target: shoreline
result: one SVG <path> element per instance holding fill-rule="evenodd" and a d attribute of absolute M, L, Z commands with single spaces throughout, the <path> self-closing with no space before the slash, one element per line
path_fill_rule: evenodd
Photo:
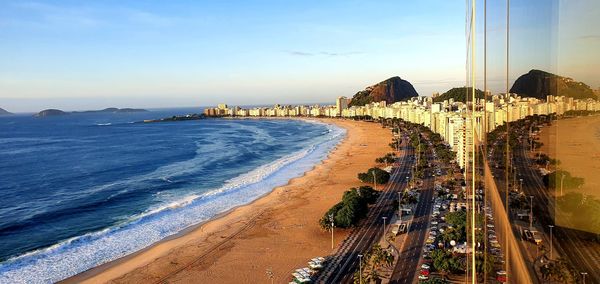
<path fill-rule="evenodd" d="M 342 148 L 363 147 L 363 144 L 358 145 L 365 137 L 356 137 L 358 132 L 363 132 L 367 129 L 382 133 L 375 135 L 368 135 L 378 138 L 386 134 L 391 138 L 391 134 L 388 129 L 383 129 L 377 124 L 343 120 L 310 118 L 312 122 L 332 124 L 346 129 L 347 134 L 328 154 L 325 158 L 300 176 L 289 180 L 287 184 L 276 188 L 249 203 L 237 206 L 219 214 L 208 220 L 190 227 L 172 236 L 166 238 L 144 249 L 121 258 L 101 265 L 61 281 L 63 283 L 102 283 L 111 281 L 118 282 L 155 282 L 160 280 L 166 275 L 172 279 L 186 276 L 190 274 L 188 270 L 203 264 L 205 258 L 214 258 L 214 254 L 221 253 L 231 246 L 236 247 L 235 243 L 250 231 L 255 231 L 258 224 L 266 220 L 277 219 L 277 216 L 267 216 L 277 209 L 270 208 L 280 205 L 280 201 L 289 201 L 295 203 L 303 198 L 300 193 L 290 190 L 299 185 L 309 184 L 311 177 L 320 172 L 328 174 L 339 160 L 343 160 L 342 151 L 348 156 L 350 149 L 340 150 Z M 323 214 L 330 206 L 339 201 L 342 193 L 349 188 L 344 186 L 335 191 L 336 198 L 330 198 L 323 205 L 323 200 L 312 202 L 319 203 L 322 211 L 317 214 Z M 386 148 L 389 139 L 377 139 L 381 141 L 379 151 L 371 149 L 378 153 L 369 155 L 370 163 L 363 165 L 363 171 L 375 164 L 374 159 L 380 155 L 389 152 Z M 265 277 L 264 268 L 258 272 L 249 272 L 250 278 L 234 279 L 238 281 L 245 281 L 254 277 Z M 274 268 L 278 280 L 290 279 L 286 274 L 279 273 Z M 336 232 L 336 240 L 344 239 L 347 232 Z M 350 174 L 354 177 L 351 182 L 357 186 L 361 184 L 356 178 L 358 172 Z M 330 251 L 330 242 L 326 242 L 326 250 L 321 246 L 324 255 Z M 318 227 L 317 220 L 302 226 Z M 317 233 L 318 237 L 331 236 L 326 232 Z M 222 282 L 222 277 L 217 277 L 210 282 Z M 212 275 L 217 275 L 211 271 L 210 266 L 203 271 L 208 271 Z M 317 255 L 306 258 L 304 262 L 311 258 Z M 194 252 L 185 253 L 190 250 Z"/>

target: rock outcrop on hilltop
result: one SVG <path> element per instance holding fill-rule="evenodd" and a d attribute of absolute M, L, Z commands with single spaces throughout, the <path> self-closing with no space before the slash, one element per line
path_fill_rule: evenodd
<path fill-rule="evenodd" d="M 368 87 L 364 90 L 360 91 L 354 95 L 350 102 L 349 106 L 362 106 L 369 103 L 374 102 L 386 101 L 388 103 L 393 103 L 399 101 L 407 100 L 413 97 L 417 97 L 418 94 L 411 83 L 396 76 L 383 81 Z"/>
<path fill-rule="evenodd" d="M 572 78 L 564 77 L 543 71 L 534 69 L 525 74 L 520 76 L 514 83 L 510 90 L 510 93 L 515 93 L 525 97 L 532 97 L 540 99 L 546 99 L 546 96 L 550 95 L 555 96 L 562 96 L 571 97 L 577 99 L 597 98 L 592 89 L 587 85 L 581 82 L 574 81 Z"/>

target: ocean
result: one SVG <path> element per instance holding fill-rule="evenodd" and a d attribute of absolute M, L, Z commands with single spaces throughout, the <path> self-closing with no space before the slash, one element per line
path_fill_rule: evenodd
<path fill-rule="evenodd" d="M 164 109 L 141 113 L 86 113 L 40 118 L 24 115 L 0 117 L 0 283 L 49 283 L 61 280 L 99 265 L 132 253 L 237 206 L 246 204 L 299 176 L 324 159 L 345 135 L 345 130 L 331 125 L 309 121 L 278 119 L 208 119 L 193 121 L 136 123 L 145 119 L 154 119 L 201 111 L 201 109 Z"/>

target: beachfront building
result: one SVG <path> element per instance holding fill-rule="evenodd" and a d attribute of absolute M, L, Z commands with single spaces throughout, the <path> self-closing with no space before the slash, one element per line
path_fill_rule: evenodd
<path fill-rule="evenodd" d="M 342 116 L 343 111 L 347 109 L 350 102 L 350 99 L 347 98 L 343 96 L 342 97 L 338 97 L 336 100 L 336 104 L 337 116 Z"/>
<path fill-rule="evenodd" d="M 472 109 L 472 103 L 457 102 L 452 99 L 434 103 L 432 97 L 416 97 L 409 100 L 389 104 L 384 101 L 371 103 L 363 106 L 348 106 L 351 99 L 344 97 L 336 98 L 336 105 L 275 105 L 271 107 L 259 107 L 248 109 L 237 107 L 230 107 L 225 104 L 220 104 L 215 108 L 208 108 L 204 110 L 204 114 L 209 117 L 317 117 L 370 118 L 375 120 L 395 118 L 429 127 L 433 132 L 440 134 L 444 139 L 457 154 L 457 161 L 463 169 L 468 160 L 467 153 L 472 146 L 472 135 L 476 135 L 476 141 L 481 141 L 486 132 L 490 132 L 497 127 L 532 115 L 545 115 L 554 113 L 560 115 L 571 110 L 600 111 L 600 102 L 592 99 L 580 100 L 558 96 L 548 96 L 546 101 L 534 98 L 523 98 L 515 94 L 501 94 L 491 95 L 488 91 L 485 96 L 489 100 L 480 99 L 476 100 L 474 113 Z"/>

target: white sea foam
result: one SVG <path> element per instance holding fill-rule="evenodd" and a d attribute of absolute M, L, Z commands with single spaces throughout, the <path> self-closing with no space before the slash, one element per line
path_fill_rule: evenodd
<path fill-rule="evenodd" d="M 320 142 L 307 148 L 255 169 L 228 181 L 220 188 L 198 195 L 190 195 L 166 205 L 154 208 L 136 216 L 132 216 L 128 222 L 121 225 L 67 240 L 48 248 L 28 253 L 0 264 L 0 283 L 49 283 L 61 280 L 91 268 L 137 251 L 200 222 L 205 221 L 218 214 L 240 205 L 246 204 L 267 193 L 276 187 L 284 185 L 292 178 L 300 176 L 326 157 L 345 135 L 345 130 L 331 125 L 326 125 L 330 130 Z M 168 167 L 158 171 L 163 174 L 170 172 L 175 168 Z"/>

